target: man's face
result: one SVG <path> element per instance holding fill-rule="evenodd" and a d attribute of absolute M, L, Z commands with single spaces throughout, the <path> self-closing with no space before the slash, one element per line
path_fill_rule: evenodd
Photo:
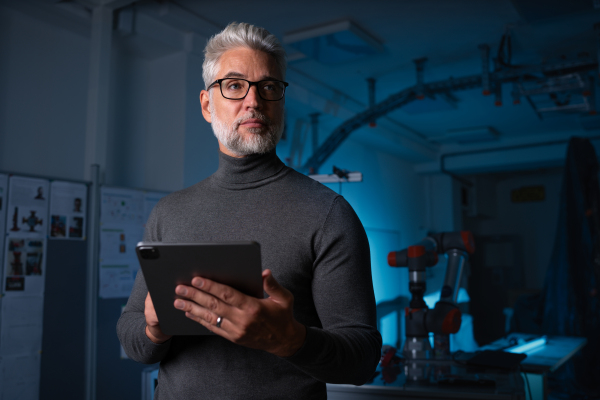
<path fill-rule="evenodd" d="M 251 86 L 247 96 L 241 100 L 230 100 L 223 97 L 218 84 L 207 91 L 203 90 L 200 95 L 203 115 L 206 120 L 212 124 L 213 130 L 219 141 L 220 150 L 224 153 L 236 157 L 242 157 L 246 155 L 266 152 L 274 148 L 281 136 L 283 130 L 284 100 L 276 101 L 267 101 L 260 98 L 255 85 Z M 228 51 L 222 55 L 219 61 L 219 68 L 216 79 L 231 77 L 237 77 L 252 81 L 257 81 L 270 79 L 277 80 L 284 80 L 275 60 L 264 52 L 243 48 L 237 48 Z"/>

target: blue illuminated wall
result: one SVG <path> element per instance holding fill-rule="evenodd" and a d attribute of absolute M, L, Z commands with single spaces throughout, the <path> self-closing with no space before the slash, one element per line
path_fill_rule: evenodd
<path fill-rule="evenodd" d="M 453 205 L 455 185 L 448 176 L 435 175 L 431 176 L 415 174 L 413 163 L 404 161 L 393 155 L 349 138 L 318 171 L 322 174 L 331 173 L 333 166 L 351 171 L 363 172 L 363 183 L 343 183 L 341 187 L 342 195 L 352 205 L 365 228 L 370 243 L 373 284 L 377 303 L 395 299 L 400 296 L 411 297 L 408 288 L 408 273 L 406 269 L 388 267 L 387 256 L 390 251 L 401 250 L 425 237 L 429 231 L 454 230 L 457 222 L 454 218 Z M 398 331 L 394 314 L 383 318 L 381 330 L 384 344 L 396 344 Z M 442 260 L 439 265 L 430 269 L 428 273 L 428 293 L 440 289 L 446 266 Z M 278 148 L 278 154 L 283 160 L 289 153 L 289 143 L 283 142 Z M 339 193 L 340 185 L 336 183 L 325 185 Z"/>

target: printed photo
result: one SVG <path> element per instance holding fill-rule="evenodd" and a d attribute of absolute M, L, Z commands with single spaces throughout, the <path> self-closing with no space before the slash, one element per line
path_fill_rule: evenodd
<path fill-rule="evenodd" d="M 78 213 L 82 212 L 82 199 L 80 198 L 75 198 L 74 200 L 74 204 L 73 211 Z"/>
<path fill-rule="evenodd" d="M 29 210 L 30 214 L 27 216 L 22 218 L 22 224 L 27 225 L 30 229 L 26 232 L 33 232 L 31 233 L 43 231 L 43 219 L 39 218 L 36 210 Z M 40 228 L 36 228 L 39 224 Z"/>
<path fill-rule="evenodd" d="M 53 237 L 65 237 L 66 235 L 66 216 L 56 215 L 52 215 L 51 218 L 51 230 L 50 235 Z"/>
<path fill-rule="evenodd" d="M 42 252 L 43 248 L 39 248 L 39 252 L 37 248 L 32 251 L 27 253 L 26 266 L 26 275 L 42 275 L 42 258 L 43 254 Z"/>
<path fill-rule="evenodd" d="M 8 271 L 7 276 L 20 276 L 24 275 L 24 264 L 22 259 L 23 253 L 20 251 L 10 251 L 8 254 Z"/>
<path fill-rule="evenodd" d="M 81 217 L 72 217 L 71 219 L 71 223 L 69 227 L 69 237 L 72 238 L 81 238 L 83 235 L 83 218 Z"/>

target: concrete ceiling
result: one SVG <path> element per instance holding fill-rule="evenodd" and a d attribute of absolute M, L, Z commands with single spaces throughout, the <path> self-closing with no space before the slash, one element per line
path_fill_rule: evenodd
<path fill-rule="evenodd" d="M 306 0 L 302 2 L 274 0 L 245 1 L 233 0 L 185 0 L 155 1 L 135 1 L 137 12 L 180 31 L 196 35 L 196 48 L 200 51 L 206 39 L 232 21 L 242 21 L 264 26 L 281 39 L 289 33 L 342 20 L 350 20 L 383 44 L 384 51 L 373 56 L 334 65 L 326 65 L 309 57 L 299 57 L 295 49 L 285 45 L 292 60 L 289 64 L 288 116 L 308 120 L 311 113 L 320 112 L 320 132 L 323 137 L 347 119 L 366 108 L 368 103 L 367 77 L 376 79 L 376 100 L 380 101 L 416 83 L 415 58 L 428 57 L 424 73 L 425 83 L 481 73 L 481 59 L 478 44 L 490 45 L 492 58 L 496 55 L 502 35 L 509 29 L 512 41 L 512 64 L 531 65 L 586 56 L 595 57 L 600 47 L 593 25 L 600 22 L 600 10 L 594 7 L 594 0 L 551 1 L 527 0 L 362 0 L 338 1 Z M 508 85 L 503 86 L 503 106 L 496 106 L 494 96 L 483 96 L 480 88 L 454 93 L 458 101 L 454 108 L 439 100 L 423 106 L 430 111 L 416 114 L 399 109 L 380 119 L 376 128 L 362 128 L 351 134 L 354 139 L 402 156 L 411 161 L 433 160 L 440 151 L 453 151 L 470 146 L 463 144 L 440 145 L 432 140 L 450 131 L 480 127 L 491 127 L 500 134 L 497 144 L 539 140 L 548 135 L 566 137 L 581 131 L 580 114 L 556 114 L 540 119 L 526 101 L 513 105 Z M 28 0 L 38 8 L 59 9 L 62 25 L 70 12 L 72 29 L 79 29 L 90 1 Z M 11 6 L 24 8 L 21 1 L 1 0 Z M 161 53 L 167 51 L 161 43 Z M 598 77 L 597 71 L 588 75 Z"/>
<path fill-rule="evenodd" d="M 297 80 L 299 74 L 321 83 L 322 90 L 316 85 L 311 85 L 311 91 L 331 100 L 333 89 L 365 108 L 368 103 L 367 78 L 375 78 L 377 102 L 416 83 L 415 58 L 428 57 L 424 73 L 425 82 L 476 74 L 481 71 L 481 59 L 478 44 L 490 45 L 492 58 L 496 56 L 502 35 L 509 29 L 512 41 L 512 64 L 532 65 L 564 59 L 576 59 L 586 54 L 593 56 L 598 52 L 599 40 L 592 25 L 600 21 L 600 10 L 596 9 L 592 0 L 556 1 L 518 0 L 425 0 L 415 1 L 405 0 L 335 1 L 309 0 L 301 2 L 262 1 L 244 2 L 229 0 L 216 2 L 188 0 L 176 0 L 179 5 L 222 26 L 231 21 L 245 21 L 266 27 L 280 38 L 292 32 L 341 20 L 350 20 L 379 40 L 384 46 L 385 52 L 358 60 L 335 65 L 326 65 L 307 57 L 290 62 L 290 81 Z M 458 101 L 456 107 L 432 111 L 437 107 L 432 103 L 430 112 L 411 114 L 401 108 L 391 113 L 374 129 L 363 128 L 352 134 L 358 140 L 402 153 L 407 140 L 425 147 L 415 153 L 414 147 L 403 155 L 416 161 L 430 157 L 428 142 L 451 131 L 484 126 L 491 127 L 501 134 L 498 144 L 518 140 L 539 140 L 549 135 L 570 135 L 581 130 L 580 114 L 547 114 L 541 120 L 526 101 L 513 106 L 509 84 L 503 87 L 503 106 L 496 106 L 494 96 L 483 96 L 480 88 L 454 94 Z M 321 131 L 330 131 L 340 124 L 340 119 L 324 112 L 321 122 Z M 318 107 L 293 101 L 294 110 L 299 116 L 321 111 Z M 436 150 L 454 150 L 466 146 L 449 144 Z M 294 49 L 287 45 L 288 53 L 294 58 Z M 397 137 L 406 141 L 399 144 Z"/>

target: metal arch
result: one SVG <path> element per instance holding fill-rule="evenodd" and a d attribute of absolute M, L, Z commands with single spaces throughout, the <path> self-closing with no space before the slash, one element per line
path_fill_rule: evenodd
<path fill-rule="evenodd" d="M 411 86 L 399 92 L 376 104 L 346 121 L 336 128 L 299 170 L 308 173 L 317 173 L 318 169 L 348 137 L 351 133 L 372 121 L 385 115 L 417 99 L 417 86 Z M 517 68 L 503 69 L 489 73 L 489 80 L 496 84 L 527 80 L 532 79 L 532 75 L 542 73 L 561 73 L 567 71 L 586 71 L 598 68 L 599 64 L 597 60 L 590 58 L 582 58 L 577 60 L 543 64 Z M 481 87 L 485 80 L 486 73 L 458 78 L 452 78 L 423 85 L 424 93 L 428 95 L 432 95 Z"/>
<path fill-rule="evenodd" d="M 329 136 L 300 169 L 304 172 L 316 173 L 318 169 L 331 155 L 352 132 L 380 117 L 387 114 L 393 110 L 406 104 L 417 98 L 413 86 L 396 94 L 358 114 L 345 122 L 333 131 Z"/>
<path fill-rule="evenodd" d="M 378 103 L 348 120 L 335 129 L 318 149 L 312 155 L 301 168 L 301 172 L 307 172 L 316 173 L 318 169 L 331 155 L 352 132 L 376 119 L 381 117 L 417 99 L 417 90 L 416 86 L 412 86 L 397 93 Z M 424 92 L 431 95 L 443 93 L 454 90 L 464 90 L 476 87 L 481 86 L 481 76 L 476 75 L 457 79 L 451 78 L 444 81 L 435 82 L 424 85 Z"/>

